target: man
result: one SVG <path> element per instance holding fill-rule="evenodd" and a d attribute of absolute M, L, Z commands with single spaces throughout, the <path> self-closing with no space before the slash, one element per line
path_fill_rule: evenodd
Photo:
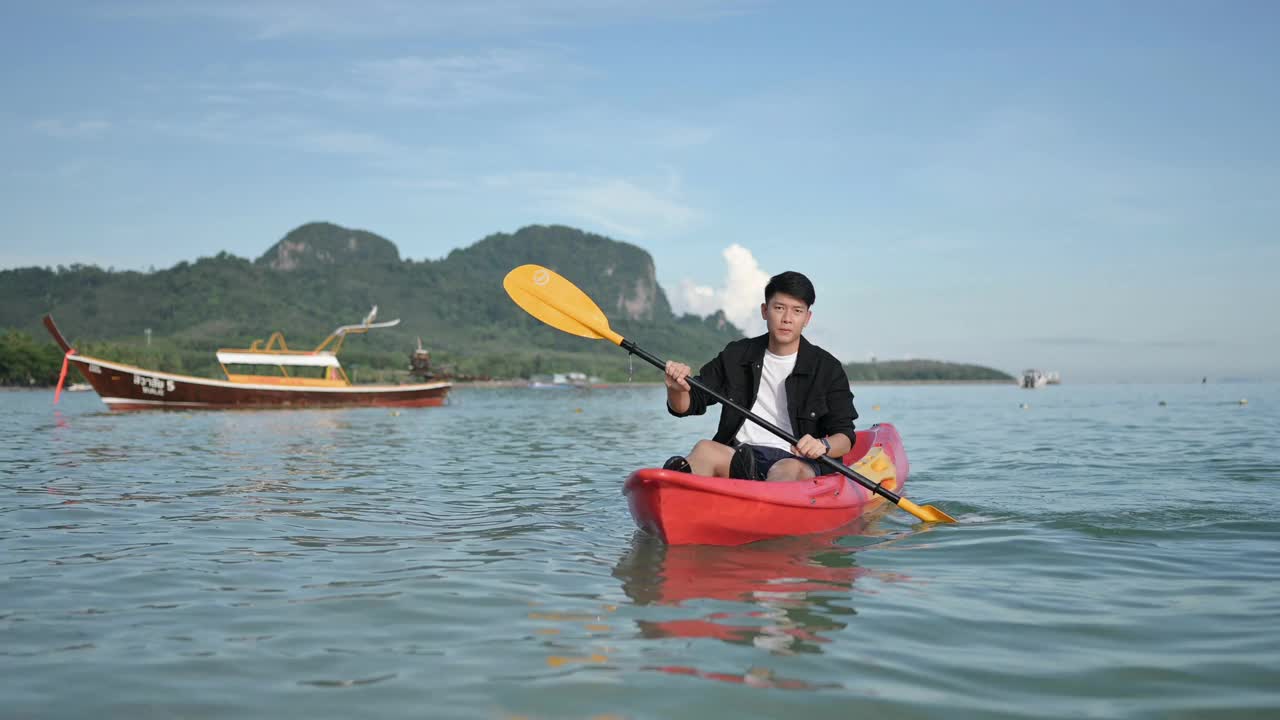
<path fill-rule="evenodd" d="M 767 325 L 766 335 L 730 342 L 719 355 L 701 368 L 699 378 L 704 384 L 799 438 L 794 447 L 727 406 L 723 408 L 716 435 L 710 440 L 699 440 L 687 457 L 673 456 L 663 468 L 707 476 L 732 477 L 749 480 L 790 481 L 807 479 L 826 472 L 816 460 L 823 454 L 839 460 L 852 448 L 856 415 L 847 377 L 841 364 L 829 353 L 803 339 L 802 332 L 811 320 L 815 293 L 812 283 L 802 274 L 788 270 L 771 278 L 765 289 L 761 313 Z M 689 384 L 690 366 L 672 361 L 665 365 L 668 411 L 678 417 L 703 414 L 716 399 Z"/>

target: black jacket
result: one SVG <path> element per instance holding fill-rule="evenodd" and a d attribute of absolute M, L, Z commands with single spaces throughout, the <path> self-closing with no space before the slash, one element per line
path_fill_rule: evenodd
<path fill-rule="evenodd" d="M 788 411 L 796 437 L 808 435 L 820 438 L 836 433 L 845 434 L 851 442 L 855 439 L 853 421 L 858 417 L 846 373 L 839 361 L 826 351 L 810 343 L 802 335 L 794 369 L 785 381 Z M 748 409 L 752 408 L 760 385 L 763 361 L 768 344 L 768 334 L 729 343 L 716 357 L 701 368 L 698 378 L 709 387 L 717 390 L 730 400 Z M 714 441 L 733 446 L 736 434 L 746 420 L 743 414 L 724 406 Z M 699 415 L 705 413 L 708 406 L 719 402 L 703 391 L 692 386 L 689 410 L 679 414 L 668 406 L 669 413 L 678 416 Z"/>

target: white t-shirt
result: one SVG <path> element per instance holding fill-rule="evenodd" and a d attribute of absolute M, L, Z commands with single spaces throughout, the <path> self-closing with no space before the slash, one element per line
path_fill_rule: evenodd
<path fill-rule="evenodd" d="M 751 411 L 755 414 L 794 435 L 794 431 L 788 410 L 785 381 L 794 368 L 798 353 L 783 356 L 774 354 L 766 349 L 759 388 Z M 789 452 L 792 445 L 748 419 L 735 436 L 737 442 L 780 448 Z"/>

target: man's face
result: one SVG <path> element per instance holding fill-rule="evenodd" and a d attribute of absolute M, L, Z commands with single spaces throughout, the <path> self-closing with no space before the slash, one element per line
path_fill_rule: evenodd
<path fill-rule="evenodd" d="M 761 306 L 762 316 L 766 322 L 769 334 L 776 342 L 789 343 L 796 341 L 811 319 L 811 311 L 803 301 L 787 294 L 779 292 L 775 294 Z"/>

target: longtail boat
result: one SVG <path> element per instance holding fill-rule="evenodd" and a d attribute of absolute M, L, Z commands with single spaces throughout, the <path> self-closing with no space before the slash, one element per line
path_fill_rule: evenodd
<path fill-rule="evenodd" d="M 111 410 L 183 409 L 295 408 L 351 406 L 418 407 L 442 405 L 452 385 L 448 381 L 411 384 L 352 384 L 336 356 L 347 336 L 398 324 L 399 320 L 375 323 L 376 306 L 361 324 L 337 327 L 314 351 L 289 350 L 281 332 L 274 332 L 266 342 L 255 340 L 248 349 L 219 349 L 215 355 L 227 379 L 219 380 L 157 371 L 79 354 L 58 330 L 51 315 L 44 315 L 44 324 L 65 354 L 59 392 L 69 364 L 75 366 Z M 260 368 L 274 368 L 275 374 L 257 374 Z M 227 367 L 245 369 L 236 373 Z"/>

